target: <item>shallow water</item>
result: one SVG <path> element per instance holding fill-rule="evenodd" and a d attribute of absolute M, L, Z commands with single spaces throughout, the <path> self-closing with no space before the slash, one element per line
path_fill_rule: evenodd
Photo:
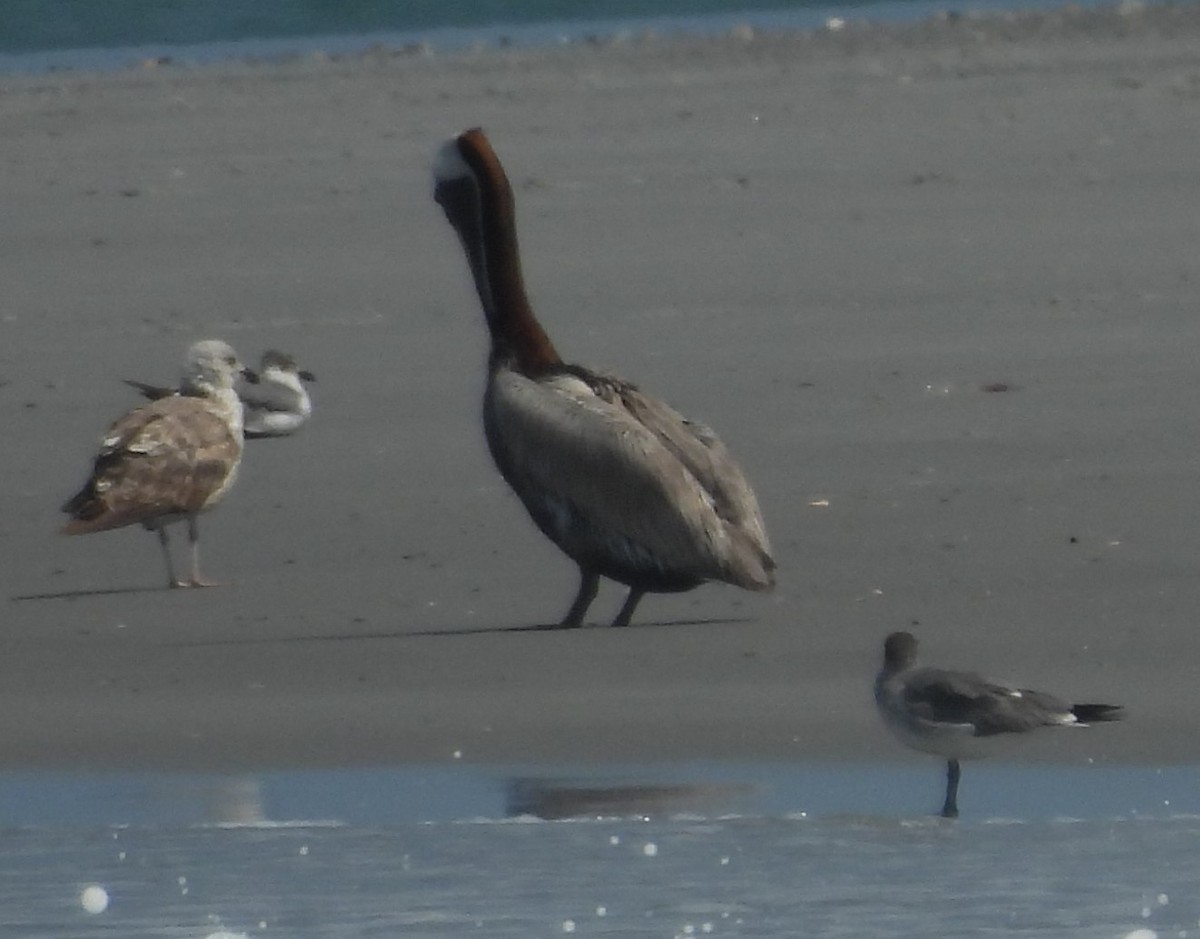
<path fill-rule="evenodd" d="M 5 836 L 0 894 L 7 935 L 27 937 L 272 935 L 289 937 L 594 935 L 599 936 L 888 936 L 971 935 L 1122 936 L 1141 926 L 1185 936 L 1199 914 L 1193 862 L 1200 844 L 1200 817 L 1028 823 L 945 823 L 930 819 L 683 818 L 663 820 L 483 821 L 372 827 L 211 827 L 9 831 Z M 81 900 L 89 883 L 103 887 L 108 908 L 89 914 Z"/>
<path fill-rule="evenodd" d="M 1200 843 L 1196 769 L 967 767 L 962 788 L 963 819 L 950 823 L 920 813 L 940 801 L 941 774 L 932 766 L 631 766 L 588 776 L 531 769 L 415 768 L 225 776 L 7 774 L 0 778 L 0 807 L 6 826 L 0 845 L 0 916 L 5 937 L 232 937 L 489 936 L 905 936 L 950 935 L 1126 936 L 1138 928 L 1173 936 L 1200 935 L 1200 899 L 1193 867 Z M 563 804 L 562 793 L 581 795 L 586 819 L 548 820 L 510 813 Z"/>
<path fill-rule="evenodd" d="M 185 774 L 161 772 L 0 772 L 0 829 L 131 827 L 163 828 L 242 823 L 306 824 L 316 820 L 351 826 L 370 827 L 502 818 L 520 814 L 653 815 L 688 813 L 708 816 L 913 817 L 940 809 L 944 786 L 943 763 L 933 758 L 899 764 L 702 762 L 622 765 L 478 766 L 472 764 L 274 771 L 251 774 Z M 1087 820 L 1200 815 L 1200 766 L 1169 767 L 1015 764 L 987 760 L 964 763 L 959 802 L 964 819 Z"/>

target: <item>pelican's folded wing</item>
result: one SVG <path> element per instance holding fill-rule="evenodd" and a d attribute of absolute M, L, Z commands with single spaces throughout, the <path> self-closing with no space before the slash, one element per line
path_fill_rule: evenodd
<path fill-rule="evenodd" d="M 706 425 L 688 420 L 664 402 L 642 392 L 632 385 L 621 383 L 613 386 L 617 401 L 640 423 L 652 432 L 660 441 L 690 472 L 712 497 L 719 516 L 748 535 L 764 555 L 770 555 L 769 542 L 756 496 L 740 466 L 713 430 Z"/>
<path fill-rule="evenodd" d="M 109 529 L 173 513 L 192 513 L 200 511 L 221 495 L 233 481 L 241 451 L 241 441 L 211 404 L 204 399 L 178 396 L 164 398 L 125 414 L 110 427 L 95 458 L 92 475 L 85 487 L 62 508 L 76 518 L 65 530 L 74 534 Z"/>
<path fill-rule="evenodd" d="M 706 577 L 729 579 L 739 547 L 715 509 L 715 499 L 657 435 L 619 406 L 597 395 L 591 384 L 577 374 L 565 371 L 533 379 L 514 372 L 499 372 L 489 384 L 486 411 L 489 437 L 502 471 L 541 524 L 557 528 L 557 540 L 569 542 L 572 526 L 585 526 L 594 534 L 614 542 L 624 540 L 648 557 L 669 558 L 672 567 Z M 541 500 L 541 506 L 531 504 L 531 498 Z"/>

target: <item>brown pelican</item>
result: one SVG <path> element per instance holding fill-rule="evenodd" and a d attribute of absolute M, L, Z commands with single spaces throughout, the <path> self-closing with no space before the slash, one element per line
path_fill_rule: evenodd
<path fill-rule="evenodd" d="M 941 816 L 948 818 L 958 817 L 957 798 L 961 758 L 985 755 L 987 743 L 1003 735 L 1026 733 L 1042 727 L 1085 726 L 1089 723 L 1118 720 L 1124 716 L 1121 706 L 1102 704 L 1070 704 L 1045 693 L 1001 685 L 972 673 L 917 666 L 917 639 L 908 632 L 894 632 L 884 640 L 884 664 L 875 681 L 875 703 L 886 726 L 901 742 L 916 750 L 947 758 L 947 786 Z"/>
<path fill-rule="evenodd" d="M 502 166 L 482 130 L 471 129 L 444 144 L 435 163 L 435 196 L 461 240 L 491 334 L 483 423 L 489 447 L 500 473 L 521 499 L 536 525 L 578 565 L 582 583 L 560 626 L 579 627 L 603 576 L 629 586 L 629 595 L 612 625 L 626 626 L 645 592 L 685 591 L 712 579 L 754 590 L 768 590 L 775 582 L 767 537 L 755 495 L 732 456 L 709 428 L 687 420 L 667 405 L 620 378 L 563 362 L 533 313 L 524 288 L 517 241 L 513 193 Z"/>
<path fill-rule="evenodd" d="M 292 435 L 305 423 L 312 414 L 312 402 L 303 382 L 316 382 L 315 377 L 311 371 L 299 369 L 294 359 L 285 353 L 272 349 L 263 352 L 259 370 L 254 372 L 247 370 L 246 375 L 236 383 L 235 387 L 243 405 L 244 434 L 248 438 L 274 437 Z M 136 389 L 150 401 L 181 394 L 181 389 L 150 384 L 128 379 L 124 382 Z"/>
<path fill-rule="evenodd" d="M 199 571 L 197 515 L 216 504 L 234 483 L 243 448 L 242 406 L 235 390 L 235 380 L 245 371 L 233 349 L 221 340 L 195 342 L 188 350 L 180 395 L 165 397 L 125 414 L 110 427 L 95 458 L 91 478 L 61 509 L 73 518 L 61 531 L 72 535 L 103 531 L 137 523 L 158 533 L 171 586 L 207 586 Z M 192 552 L 192 569 L 189 581 L 179 581 L 174 572 L 165 525 L 186 519 Z"/>

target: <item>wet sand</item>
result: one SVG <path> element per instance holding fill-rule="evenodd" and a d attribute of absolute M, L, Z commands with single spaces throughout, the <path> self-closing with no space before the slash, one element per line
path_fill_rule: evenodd
<path fill-rule="evenodd" d="M 930 659 L 1130 709 L 1126 724 L 1041 738 L 1013 758 L 1177 763 L 1198 760 L 1200 535 L 1194 522 L 1200 411 L 1200 231 L 1196 209 L 1196 129 L 1200 124 L 1200 8 L 1193 5 L 768 36 L 640 40 L 549 49 L 397 54 L 9 78 L 0 81 L 3 223 L 0 407 L 7 418 L 0 572 L 0 767 L 143 766 L 220 769 L 423 761 L 539 761 L 908 759 L 878 725 L 869 693 L 883 635 L 901 627 L 917 632 Z M 576 588 L 574 567 L 538 534 L 489 462 L 479 423 L 486 335 L 457 242 L 431 198 L 429 163 L 443 138 L 474 123 L 485 125 L 515 184 L 527 280 L 544 325 L 567 358 L 618 372 L 716 428 L 745 465 L 762 501 L 779 567 L 779 588 L 765 596 L 718 585 L 644 600 L 631 629 L 607 629 L 623 593 L 607 585 L 581 631 L 535 631 L 562 616 Z M 121 378 L 173 383 L 186 344 L 210 336 L 229 339 L 248 360 L 275 345 L 317 373 L 314 421 L 296 438 L 250 442 L 237 488 L 201 525 L 206 574 L 229 582 L 217 590 L 166 591 L 156 540 L 138 529 L 66 539 L 56 507 L 81 483 L 103 427 L 136 400 Z"/>

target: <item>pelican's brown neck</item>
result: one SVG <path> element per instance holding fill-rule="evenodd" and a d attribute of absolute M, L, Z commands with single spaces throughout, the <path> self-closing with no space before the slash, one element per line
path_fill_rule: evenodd
<path fill-rule="evenodd" d="M 450 144 L 467 171 L 461 175 L 439 175 L 435 195 L 462 242 L 486 317 L 492 341 L 490 360 L 493 367 L 511 362 L 524 372 L 560 365 L 561 359 L 533 312 L 524 287 L 515 222 L 515 206 L 511 185 L 483 130 L 476 128 L 462 133 Z M 446 167 L 439 167 L 439 173 L 447 172 Z"/>

